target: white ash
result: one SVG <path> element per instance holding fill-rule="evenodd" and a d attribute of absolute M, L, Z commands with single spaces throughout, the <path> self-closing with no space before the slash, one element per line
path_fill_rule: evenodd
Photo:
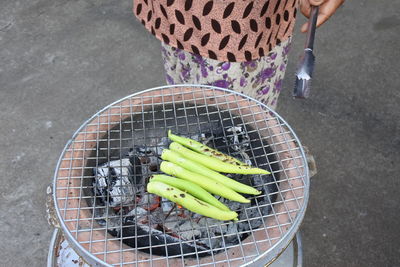
<path fill-rule="evenodd" d="M 250 138 L 242 126 L 232 126 L 227 129 L 226 132 L 231 134 L 226 137 L 225 138 L 224 142 L 230 146 L 233 150 L 238 152 L 242 161 L 248 165 L 252 165 L 252 163 L 249 156 L 245 151 L 249 148 L 250 142 Z"/>
<path fill-rule="evenodd" d="M 148 211 L 140 207 L 137 207 L 129 211 L 126 215 L 126 216 L 141 217 L 147 215 L 148 215 Z"/>
<path fill-rule="evenodd" d="M 95 179 L 94 186 L 97 191 L 97 195 L 101 196 L 104 202 L 109 204 L 108 207 L 117 207 L 117 206 L 130 204 L 133 202 L 135 193 L 130 178 L 132 174 L 131 171 L 131 164 L 128 158 L 117 160 L 108 162 L 104 164 L 99 167 L 94 169 L 95 175 Z"/>
<path fill-rule="evenodd" d="M 159 166 L 161 162 L 160 156 L 161 156 L 163 149 L 168 148 L 169 142 L 170 144 L 168 137 L 163 137 L 160 142 L 151 146 L 134 146 L 136 147 L 130 151 L 129 156 L 132 157 L 138 157 L 141 163 L 141 173 L 143 177 L 142 181 L 146 181 L 150 176 L 154 174 L 159 173 Z"/>
<path fill-rule="evenodd" d="M 168 148 L 170 142 L 168 137 L 162 137 L 160 141 L 160 142 L 157 143 L 151 146 L 139 146 L 141 145 L 135 146 L 135 149 L 130 152 L 130 156 L 139 156 L 137 157 L 146 156 L 156 156 L 156 157 L 161 155 L 164 148 Z"/>
<path fill-rule="evenodd" d="M 250 139 L 246 132 L 244 130 L 242 126 L 233 126 L 225 130 L 229 133 L 233 133 L 232 134 L 227 136 L 226 139 L 226 143 L 231 145 L 234 150 L 237 151 L 243 151 L 247 149 L 249 147 L 250 143 Z"/>
<path fill-rule="evenodd" d="M 196 238 L 201 236 L 201 231 L 195 227 L 194 228 L 193 222 L 190 221 L 192 220 L 185 220 L 183 224 L 179 226 L 180 236 L 185 239 L 188 240 L 193 240 L 193 236 L 194 237 Z"/>
<path fill-rule="evenodd" d="M 161 198 L 161 208 L 164 213 L 167 214 L 176 206 L 176 204 L 164 198 Z"/>
<path fill-rule="evenodd" d="M 137 204 L 140 208 L 141 207 L 147 208 L 157 203 L 159 197 L 157 195 L 148 193 L 146 193 L 148 192 L 144 193 L 140 199 Z"/>

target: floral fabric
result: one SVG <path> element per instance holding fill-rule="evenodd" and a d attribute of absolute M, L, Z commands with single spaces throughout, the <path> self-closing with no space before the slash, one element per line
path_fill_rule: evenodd
<path fill-rule="evenodd" d="M 275 110 L 280 92 L 282 88 L 282 84 L 286 68 L 291 39 L 289 39 L 276 46 L 265 56 L 255 60 L 244 62 L 223 62 L 203 57 L 199 55 L 190 53 L 180 49 L 172 47 L 162 43 L 162 53 L 167 83 L 171 85 L 176 84 L 197 84 L 212 85 L 237 91 L 256 99 L 262 102 L 271 108 Z"/>

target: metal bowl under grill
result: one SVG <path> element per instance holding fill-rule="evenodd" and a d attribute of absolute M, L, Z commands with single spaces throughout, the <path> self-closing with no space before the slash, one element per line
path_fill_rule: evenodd
<path fill-rule="evenodd" d="M 192 85 L 181 85 L 154 88 L 128 96 L 104 108 L 83 124 L 67 144 L 59 160 L 55 174 L 53 187 L 55 208 L 61 228 L 70 245 L 91 265 L 178 266 L 259 266 L 273 261 L 286 247 L 294 237 L 304 216 L 308 200 L 309 178 L 307 163 L 299 140 L 288 124 L 276 113 L 261 103 L 242 94 L 227 90 L 208 86 Z M 239 222 L 222 222 L 206 218 L 180 208 L 166 200 L 156 198 L 145 190 L 149 175 L 159 172 L 159 153 L 168 146 L 167 132 L 170 128 L 175 133 L 196 139 L 258 167 L 270 170 L 272 175 L 231 176 L 235 179 L 253 186 L 262 191 L 261 196 L 248 196 L 252 203 L 244 205 L 220 199 L 239 214 Z"/>

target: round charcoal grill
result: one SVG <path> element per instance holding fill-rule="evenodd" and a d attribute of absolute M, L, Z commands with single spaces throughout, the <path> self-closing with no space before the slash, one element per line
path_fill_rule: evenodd
<path fill-rule="evenodd" d="M 55 209 L 61 229 L 69 243 L 84 260 L 91 265 L 120 266 L 259 266 L 270 263 L 280 255 L 294 237 L 304 216 L 308 200 L 309 180 L 307 161 L 299 140 L 288 124 L 276 113 L 261 103 L 242 94 L 215 87 L 194 85 L 180 85 L 155 88 L 130 95 L 104 108 L 83 124 L 67 144 L 59 160 L 54 177 L 53 192 Z M 239 214 L 239 222 L 221 222 L 195 214 L 146 192 L 145 188 L 150 175 L 159 172 L 160 154 L 168 145 L 167 133 L 168 129 L 180 135 L 196 139 L 258 167 L 271 171 L 271 175 L 231 175 L 235 179 L 263 191 L 260 196 L 245 196 L 252 200 L 249 205 L 219 199 Z"/>

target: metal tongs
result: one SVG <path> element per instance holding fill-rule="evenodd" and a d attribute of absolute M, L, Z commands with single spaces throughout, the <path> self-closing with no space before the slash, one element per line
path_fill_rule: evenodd
<path fill-rule="evenodd" d="M 293 96 L 296 98 L 301 98 L 303 99 L 308 98 L 310 91 L 310 85 L 314 67 L 315 61 L 315 57 L 313 53 L 313 48 L 315 33 L 316 25 L 318 14 L 318 6 L 312 6 L 311 12 L 308 25 L 307 33 L 307 37 L 305 45 L 304 53 L 301 59 L 298 67 L 296 73 L 296 78 Z"/>

